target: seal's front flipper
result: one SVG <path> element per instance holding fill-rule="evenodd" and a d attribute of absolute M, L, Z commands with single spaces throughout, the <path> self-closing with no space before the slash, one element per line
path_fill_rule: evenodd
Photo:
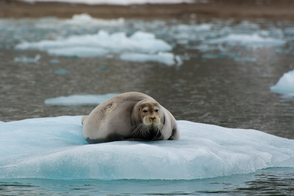
<path fill-rule="evenodd" d="M 81 120 L 81 124 L 84 125 L 85 120 L 89 117 L 87 116 L 82 116 Z"/>

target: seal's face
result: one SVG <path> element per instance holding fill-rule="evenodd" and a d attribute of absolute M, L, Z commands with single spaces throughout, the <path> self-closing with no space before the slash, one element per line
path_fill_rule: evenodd
<path fill-rule="evenodd" d="M 157 103 L 149 102 L 147 103 L 143 103 L 143 104 L 139 106 L 139 114 L 141 118 L 143 123 L 145 126 L 149 126 L 153 125 L 154 126 L 158 126 L 160 124 L 159 109 L 159 108 Z"/>
<path fill-rule="evenodd" d="M 131 135 L 135 138 L 139 138 L 147 140 L 155 140 L 160 138 L 161 134 L 160 132 L 162 127 L 163 127 L 163 123 L 161 122 L 161 118 L 162 114 L 161 107 L 157 102 L 151 101 L 142 101 L 137 104 L 134 112 L 136 117 L 135 118 L 137 122 L 136 124 L 137 124 L 134 130 Z"/>

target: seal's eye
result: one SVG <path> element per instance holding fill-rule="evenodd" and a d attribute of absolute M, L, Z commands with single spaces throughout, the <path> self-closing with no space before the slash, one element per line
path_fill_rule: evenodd
<path fill-rule="evenodd" d="M 155 112 L 158 112 L 158 109 L 155 109 Z"/>
<path fill-rule="evenodd" d="M 149 112 L 147 110 L 143 110 L 144 114 L 145 113 Z"/>

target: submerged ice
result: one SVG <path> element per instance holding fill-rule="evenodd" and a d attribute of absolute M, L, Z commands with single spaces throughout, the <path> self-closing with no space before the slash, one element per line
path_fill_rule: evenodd
<path fill-rule="evenodd" d="M 181 135 L 180 140 L 166 141 L 140 142 L 122 141 L 89 145 L 83 138 L 82 133 L 81 116 L 64 116 L 52 118 L 38 118 L 12 122 L 2 123 L 0 129 L 0 178 L 39 178 L 62 179 L 194 179 L 207 178 L 254 172 L 259 169 L 274 167 L 293 167 L 294 161 L 294 141 L 278 137 L 254 130 L 234 129 L 185 121 L 177 121 Z"/>

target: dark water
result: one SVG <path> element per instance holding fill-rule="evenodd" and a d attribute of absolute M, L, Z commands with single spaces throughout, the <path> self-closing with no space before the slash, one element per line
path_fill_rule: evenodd
<path fill-rule="evenodd" d="M 88 115 L 95 106 L 48 106 L 44 104 L 45 99 L 76 94 L 94 94 L 121 93 L 131 91 L 138 91 L 146 93 L 152 96 L 172 113 L 176 119 L 219 125 L 224 127 L 254 129 L 289 139 L 294 139 L 294 97 L 277 94 L 270 91 L 270 86 L 274 85 L 284 73 L 294 69 L 294 27 L 292 22 L 266 22 L 262 20 L 238 23 L 234 21 L 221 21 L 217 20 L 209 21 L 125 21 L 124 25 L 119 26 L 81 25 L 59 25 L 60 21 L 48 18 L 40 20 L 0 20 L 0 121 L 10 121 L 30 118 L 69 115 Z M 0 180 L 0 195 L 7 195 L 164 195 L 207 195 L 211 194 L 226 195 L 293 195 L 293 168 L 279 168 L 256 171 L 257 173 L 210 179 L 187 181 L 132 181 L 60 180 L 28 179 Z M 182 58 L 184 64 L 171 66 L 155 62 L 133 62 L 123 61 L 116 57 L 112 58 L 97 57 L 87 58 L 71 58 L 49 55 L 45 52 L 33 50 L 20 51 L 14 49 L 15 45 L 23 41 L 33 42 L 48 39 L 55 39 L 59 36 L 66 37 L 73 34 L 78 35 L 95 33 L 101 29 L 111 32 L 125 32 L 129 35 L 138 30 L 155 33 L 156 37 L 164 40 L 174 47 L 172 52 Z M 250 34 L 259 33 L 265 37 L 282 40 L 286 42 L 283 46 L 272 45 L 260 47 L 222 44 L 211 50 L 202 50 L 196 48 L 211 38 L 218 38 L 227 33 L 234 34 Z M 187 30 L 188 37 L 182 34 L 185 30 L 178 31 L 176 26 L 180 24 L 199 25 L 204 23 L 213 25 L 210 30 L 192 32 Z M 13 59 L 24 55 L 33 59 L 38 53 L 42 58 L 35 63 L 17 62 Z M 53 27 L 40 28 L 40 24 L 49 24 L 51 20 Z M 66 68 L 68 74 L 59 74 L 55 71 Z"/>
<path fill-rule="evenodd" d="M 164 180 L 118 180 L 110 181 L 88 180 L 56 180 L 34 179 L 20 179 L 0 180 L 0 191 L 1 195 L 293 195 L 293 188 L 294 182 L 292 173 L 293 168 L 276 168 L 270 169 L 260 170 L 253 174 L 236 175 L 227 177 L 222 177 L 210 179 L 191 180 L 187 181 L 179 180 L 174 181 Z"/>

